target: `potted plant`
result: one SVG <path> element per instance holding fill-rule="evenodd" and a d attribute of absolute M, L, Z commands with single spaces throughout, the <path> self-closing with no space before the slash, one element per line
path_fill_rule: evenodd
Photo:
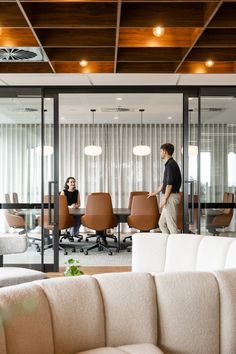
<path fill-rule="evenodd" d="M 85 274 L 80 270 L 80 261 L 72 258 L 70 259 L 69 259 L 65 262 L 66 266 L 66 268 L 64 272 L 64 276 L 77 276 Z"/>

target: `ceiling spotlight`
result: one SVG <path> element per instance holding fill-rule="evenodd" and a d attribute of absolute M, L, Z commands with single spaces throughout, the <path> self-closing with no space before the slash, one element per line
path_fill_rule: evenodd
<path fill-rule="evenodd" d="M 118 120 L 120 118 L 118 116 L 114 116 L 114 120 Z"/>
<path fill-rule="evenodd" d="M 64 120 L 66 118 L 63 116 L 62 115 L 61 120 Z"/>
<path fill-rule="evenodd" d="M 116 100 L 121 101 L 122 101 L 122 97 L 117 97 Z"/>
<path fill-rule="evenodd" d="M 170 116 L 168 116 L 168 120 L 171 120 L 173 118 Z"/>
<path fill-rule="evenodd" d="M 88 64 L 89 63 L 85 60 L 83 60 L 79 62 L 80 66 L 82 67 L 86 67 Z"/>
<path fill-rule="evenodd" d="M 210 60 L 207 60 L 205 64 L 208 68 L 209 66 L 209 68 L 214 66 L 214 61 Z"/>
<path fill-rule="evenodd" d="M 153 29 L 153 33 L 156 37 L 160 37 L 164 34 L 165 30 L 163 27 L 159 26 L 158 26 L 154 28 Z"/>

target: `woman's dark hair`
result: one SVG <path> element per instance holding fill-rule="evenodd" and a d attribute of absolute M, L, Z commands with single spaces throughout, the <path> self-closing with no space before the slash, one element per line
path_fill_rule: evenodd
<path fill-rule="evenodd" d="M 174 145 L 170 143 L 166 143 L 164 144 L 159 148 L 162 149 L 164 152 L 165 150 L 168 154 L 168 155 L 172 156 L 174 152 Z"/>
<path fill-rule="evenodd" d="M 72 179 L 75 181 L 75 178 L 73 177 L 68 177 L 65 182 L 64 189 L 67 189 L 65 190 L 69 189 L 68 185 L 66 184 L 69 183 L 69 180 Z"/>

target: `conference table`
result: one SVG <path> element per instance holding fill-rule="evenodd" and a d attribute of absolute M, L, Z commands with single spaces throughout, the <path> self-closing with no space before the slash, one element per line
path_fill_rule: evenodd
<path fill-rule="evenodd" d="M 113 212 L 118 218 L 118 246 L 119 250 L 121 248 L 120 239 L 120 224 L 122 223 L 126 223 L 127 221 L 127 219 L 130 214 L 130 209 L 128 208 L 113 208 Z M 69 208 L 69 213 L 74 216 L 81 217 L 85 214 L 85 208 Z"/>

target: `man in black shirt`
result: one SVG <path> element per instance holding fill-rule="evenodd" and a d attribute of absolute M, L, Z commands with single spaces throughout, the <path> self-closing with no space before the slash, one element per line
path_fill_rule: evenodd
<path fill-rule="evenodd" d="M 162 192 L 163 196 L 160 202 L 160 208 L 162 208 L 161 216 L 159 221 L 159 225 L 161 232 L 169 234 L 178 233 L 179 231 L 177 227 L 177 209 L 180 199 L 179 195 L 179 191 L 181 184 L 181 175 L 179 167 L 176 161 L 172 157 L 174 151 L 174 147 L 171 143 L 167 143 L 162 145 L 160 149 L 160 153 L 161 159 L 166 160 L 163 182 L 153 193 L 149 193 L 149 197 L 157 194 Z"/>

